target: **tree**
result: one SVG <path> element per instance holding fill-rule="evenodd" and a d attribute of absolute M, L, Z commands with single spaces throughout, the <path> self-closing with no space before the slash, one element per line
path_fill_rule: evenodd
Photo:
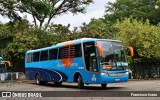
<path fill-rule="evenodd" d="M 19 2 L 18 7 L 19 11 L 23 12 L 21 13 L 26 13 L 31 14 L 34 20 L 35 25 L 37 25 L 37 21 L 39 21 L 39 27 L 41 30 L 43 23 L 44 25 L 45 19 L 47 22 L 45 26 L 45 29 L 47 29 L 47 28 L 50 23 L 51 19 L 56 17 L 60 15 L 65 13 L 70 12 L 74 14 L 79 13 L 84 13 L 85 11 L 85 7 L 94 1 L 92 0 L 18 0 Z"/>
<path fill-rule="evenodd" d="M 26 13 L 32 15 L 34 22 L 35 26 L 38 26 L 38 21 L 39 23 L 39 28 L 41 29 L 44 24 L 45 23 L 45 29 L 47 29 L 48 25 L 49 25 L 51 20 L 56 17 L 66 13 L 69 12 L 73 13 L 74 14 L 81 13 L 85 13 L 85 9 L 89 4 L 93 2 L 93 0 L 4 0 L 0 0 L 0 4 L 2 5 L 0 8 L 0 13 L 2 16 L 6 16 L 10 18 L 10 19 L 14 19 L 21 18 L 19 14 L 22 13 Z M 45 22 L 46 20 L 47 22 L 46 24 Z M 18 12 L 20 13 L 17 13 Z"/>
<path fill-rule="evenodd" d="M 17 4 L 16 0 L 0 0 L 0 14 L 3 16 L 5 16 L 11 19 L 12 20 L 21 20 L 21 18 L 16 11 L 17 11 L 16 6 L 16 2 Z"/>
<path fill-rule="evenodd" d="M 46 31 L 51 32 L 54 34 L 60 35 L 69 34 L 72 32 L 69 30 L 70 24 L 66 25 L 68 26 L 64 26 L 61 24 L 56 24 L 50 23 L 52 24 L 47 27 L 50 28 Z"/>
<path fill-rule="evenodd" d="M 115 25 L 115 26 L 118 30 L 118 34 L 114 37 L 117 39 L 118 39 L 122 40 L 124 44 L 129 45 L 133 47 L 134 47 L 138 54 L 136 55 L 139 56 L 147 58 L 152 58 L 152 57 L 156 58 L 160 58 L 160 52 L 157 50 L 160 49 L 160 42 L 159 37 L 160 39 L 159 27 L 153 26 L 155 25 L 150 25 L 149 21 L 148 20 L 144 23 L 141 21 L 137 21 L 136 19 L 132 19 L 128 18 L 130 19 L 126 19 L 123 21 L 118 21 Z"/>
<path fill-rule="evenodd" d="M 90 37 L 97 38 L 110 38 L 110 39 L 114 37 L 114 31 L 115 31 L 113 27 L 112 28 L 112 23 L 109 21 L 104 20 L 106 19 L 100 18 L 98 19 L 91 19 L 90 23 L 89 24 L 83 23 L 82 27 L 81 25 L 81 30 L 82 32 L 80 33 L 84 35 L 84 37 L 88 37 L 92 38 Z"/>
<path fill-rule="evenodd" d="M 31 26 L 27 20 L 20 20 L 22 21 L 17 21 L 11 22 L 4 24 L 0 24 L 0 55 L 1 55 L 8 60 L 12 62 L 13 67 L 13 71 L 24 71 L 24 59 L 26 51 L 31 50 L 47 47 L 54 45 L 55 45 L 58 43 L 66 41 L 71 39 L 75 39 L 74 37 L 69 30 L 69 25 L 67 26 L 52 24 L 50 25 L 48 31 Z"/>
<path fill-rule="evenodd" d="M 53 45 L 55 43 L 57 43 L 55 37 L 53 33 L 47 32 L 45 31 L 47 30 L 41 30 L 35 27 L 31 27 L 28 21 L 26 20 L 20 20 L 22 21 L 18 21 L 10 22 L 6 24 L 1 24 L 0 27 L 0 55 L 1 55 L 5 58 L 12 62 L 14 72 L 15 71 L 23 71 L 24 69 L 24 58 L 26 51 L 33 49 L 36 49 L 45 47 Z"/>
<path fill-rule="evenodd" d="M 148 19 L 150 22 L 150 23 L 155 25 L 159 23 L 160 21 L 160 1 L 158 0 L 115 0 L 117 1 L 113 3 L 109 2 L 108 5 L 107 7 L 106 5 L 106 13 L 105 18 L 109 20 L 110 21 L 115 22 L 118 20 L 116 19 L 123 20 L 125 18 L 130 18 L 128 17 L 137 18 L 137 20 L 143 20 L 144 22 Z"/>
<path fill-rule="evenodd" d="M 114 27 L 117 29 L 117 34 L 115 37 L 115 39 L 121 40 L 126 46 L 132 46 L 134 49 L 135 55 L 133 59 L 134 63 L 134 68 L 133 66 L 134 73 L 139 73 L 137 77 L 142 78 L 149 77 L 154 77 L 155 73 L 158 71 L 157 69 L 159 65 L 160 57 L 160 50 L 159 52 L 160 46 L 160 26 L 155 26 L 150 24 L 148 20 L 145 22 L 141 21 L 137 21 L 137 19 L 128 18 L 123 21 L 118 21 L 115 25 Z"/>

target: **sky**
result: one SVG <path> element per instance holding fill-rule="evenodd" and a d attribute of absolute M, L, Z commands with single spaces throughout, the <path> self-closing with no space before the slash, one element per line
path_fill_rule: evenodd
<path fill-rule="evenodd" d="M 86 10 L 86 13 L 85 14 L 79 13 L 76 15 L 74 15 L 71 13 L 64 14 L 60 16 L 56 16 L 58 17 L 52 19 L 51 22 L 53 22 L 55 24 L 61 24 L 67 26 L 69 23 L 70 25 L 70 30 L 73 30 L 74 27 L 79 27 L 83 24 L 82 23 L 86 22 L 84 23 L 89 23 L 92 18 L 98 19 L 99 18 L 103 17 L 105 12 L 105 6 L 106 6 L 108 1 L 113 2 L 115 2 L 115 0 L 94 0 L 94 3 L 89 5 Z M 5 18 L 4 19 L 1 15 L 0 17 L 0 22 L 5 23 L 9 21 L 9 19 Z M 27 15 L 27 20 L 28 18 L 31 24 L 33 21 L 33 20 L 31 16 L 32 15 Z M 24 16 L 23 14 L 22 16 Z"/>

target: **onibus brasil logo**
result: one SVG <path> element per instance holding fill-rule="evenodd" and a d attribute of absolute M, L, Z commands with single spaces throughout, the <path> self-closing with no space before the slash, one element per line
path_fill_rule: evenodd
<path fill-rule="evenodd" d="M 42 94 L 41 93 L 33 92 L 26 92 L 28 93 L 24 92 L 2 92 L 2 98 L 9 97 L 42 97 Z"/>

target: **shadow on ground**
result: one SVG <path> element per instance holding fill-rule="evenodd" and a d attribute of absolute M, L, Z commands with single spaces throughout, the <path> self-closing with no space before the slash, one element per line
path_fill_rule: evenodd
<path fill-rule="evenodd" d="M 40 86 L 50 87 L 61 88 L 67 88 L 76 90 L 80 91 L 83 90 L 81 91 L 88 90 L 96 90 L 107 91 L 118 90 L 122 90 L 126 88 L 127 87 L 121 87 L 113 86 L 115 87 L 111 86 L 107 86 L 106 88 L 102 88 L 101 85 L 94 85 L 96 86 L 92 85 L 85 85 L 83 89 L 80 89 L 76 86 L 78 85 L 73 84 L 75 85 L 71 84 L 66 83 L 68 84 L 63 84 L 60 86 L 55 86 L 54 83 L 48 83 L 44 85 L 39 85 Z M 36 83 L 29 83 L 32 84 L 37 85 Z"/>

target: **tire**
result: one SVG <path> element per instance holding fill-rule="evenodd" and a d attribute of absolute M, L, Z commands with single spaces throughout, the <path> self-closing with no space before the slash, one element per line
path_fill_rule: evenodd
<path fill-rule="evenodd" d="M 46 81 L 40 81 L 40 75 L 38 74 L 37 73 L 36 77 L 35 81 L 36 79 L 36 84 L 39 85 L 43 85 L 47 83 Z"/>
<path fill-rule="evenodd" d="M 62 84 L 62 82 L 54 82 L 54 85 L 57 86 L 61 86 Z"/>
<path fill-rule="evenodd" d="M 102 88 L 106 88 L 107 84 L 101 84 Z"/>
<path fill-rule="evenodd" d="M 40 85 L 41 81 L 40 83 L 40 75 L 38 74 L 37 73 L 36 78 L 35 80 L 37 85 Z"/>
<path fill-rule="evenodd" d="M 80 88 L 81 90 L 84 86 L 83 81 L 81 76 L 78 76 L 77 81 L 79 90 Z"/>

